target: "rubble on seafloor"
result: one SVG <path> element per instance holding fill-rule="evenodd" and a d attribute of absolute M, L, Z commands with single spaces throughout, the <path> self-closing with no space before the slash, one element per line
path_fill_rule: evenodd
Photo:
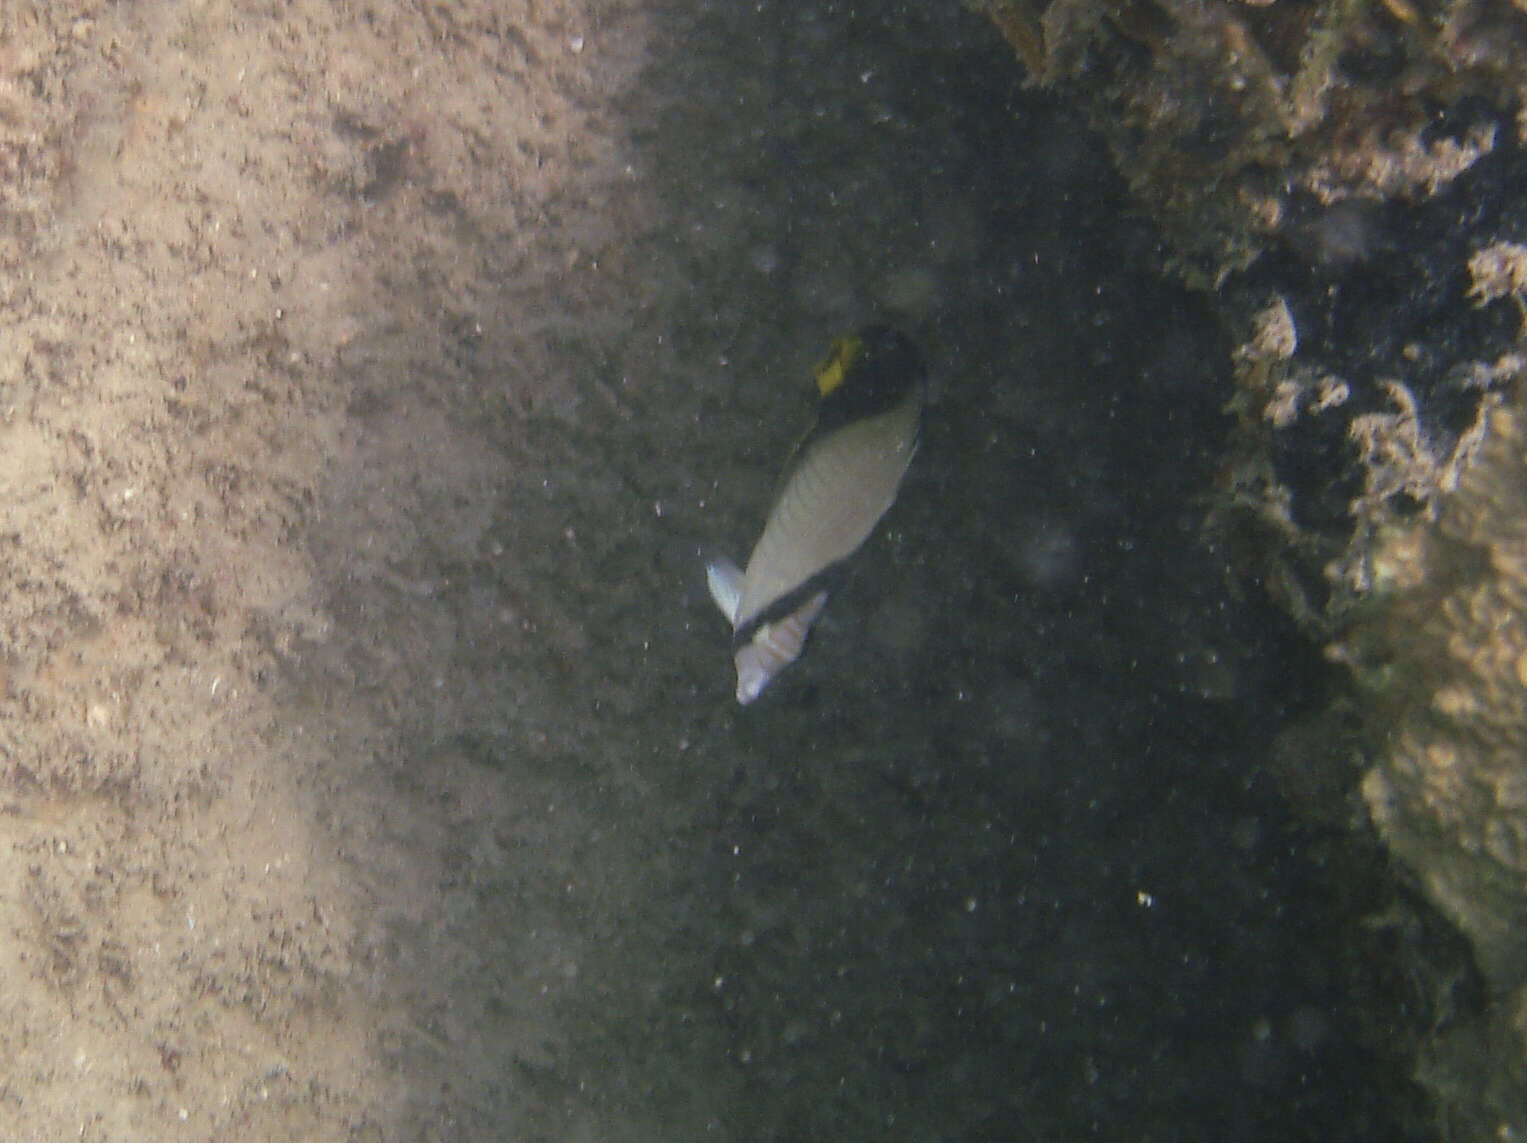
<path fill-rule="evenodd" d="M 1295 749 L 1308 766 L 1348 766 L 1361 783 L 1352 795 L 1425 900 L 1468 939 L 1488 996 L 1482 1004 L 1438 1008 L 1417 1035 L 1416 1074 L 1433 1096 L 1441 1132 L 1448 1139 L 1518 1138 L 1527 1128 L 1527 448 L 1527 155 L 1527 5 L 1518 0 L 1206 0 L 966 0 L 993 19 L 1037 82 L 1084 105 L 1138 204 L 1159 226 L 1173 270 L 1212 295 L 1239 348 L 1227 364 L 1233 427 L 1212 522 L 1241 565 L 1348 671 L 1351 692 L 1334 700 L 1331 736 L 1352 722 L 1334 711 L 1355 709 L 1365 731 L 1354 750 Z M 1306 725 L 1290 729 L 1290 744 L 1321 732 Z"/>

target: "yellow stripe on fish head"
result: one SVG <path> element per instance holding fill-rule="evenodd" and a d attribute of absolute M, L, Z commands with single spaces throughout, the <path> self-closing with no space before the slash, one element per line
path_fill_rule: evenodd
<path fill-rule="evenodd" d="M 816 368 L 814 374 L 820 398 L 825 398 L 840 387 L 864 350 L 864 343 L 861 336 L 856 333 L 839 336 L 833 341 L 827 355 Z"/>

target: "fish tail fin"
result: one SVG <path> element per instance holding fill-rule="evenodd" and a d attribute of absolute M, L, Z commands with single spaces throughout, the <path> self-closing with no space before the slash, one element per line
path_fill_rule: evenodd
<path fill-rule="evenodd" d="M 712 599 L 728 621 L 734 624 L 741 598 L 744 574 L 735 563 L 725 556 L 711 551 L 703 551 L 707 585 Z"/>

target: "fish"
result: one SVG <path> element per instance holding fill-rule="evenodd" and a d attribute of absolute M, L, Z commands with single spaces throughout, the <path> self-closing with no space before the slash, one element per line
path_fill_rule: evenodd
<path fill-rule="evenodd" d="M 813 425 L 787 459 L 772 506 L 744 569 L 719 552 L 704 553 L 707 584 L 712 600 L 732 626 L 737 703 L 751 705 L 778 674 L 801 656 L 811 629 L 825 608 L 835 572 L 868 538 L 893 503 L 919 445 L 927 374 L 921 355 L 907 336 L 888 326 L 874 325 L 836 339 L 814 374 L 819 403 Z"/>

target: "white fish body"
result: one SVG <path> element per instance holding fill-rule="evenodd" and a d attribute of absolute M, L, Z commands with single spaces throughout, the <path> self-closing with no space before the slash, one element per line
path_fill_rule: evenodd
<path fill-rule="evenodd" d="M 837 342 L 816 375 L 823 402 L 817 425 L 791 458 L 762 531 L 743 570 L 724 556 L 705 559 L 709 594 L 733 627 L 738 702 L 745 705 L 755 700 L 773 678 L 801 654 L 809 631 L 827 603 L 824 577 L 864 543 L 893 502 L 918 445 L 923 395 L 921 360 L 904 337 L 883 327 L 876 327 Z"/>
<path fill-rule="evenodd" d="M 749 559 L 733 621 L 735 629 L 743 628 L 784 596 L 848 557 L 862 545 L 894 500 L 917 446 L 919 406 L 909 403 L 850 425 L 807 447 L 792 466 Z"/>

